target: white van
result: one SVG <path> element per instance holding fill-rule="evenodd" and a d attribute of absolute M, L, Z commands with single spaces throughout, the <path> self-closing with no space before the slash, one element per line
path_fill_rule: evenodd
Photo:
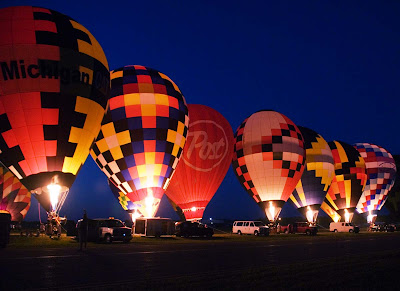
<path fill-rule="evenodd" d="M 249 234 L 257 236 L 261 235 L 268 236 L 269 234 L 269 227 L 264 224 L 263 222 L 259 221 L 235 221 L 233 224 L 232 233 L 241 235 L 244 234 Z"/>
<path fill-rule="evenodd" d="M 359 228 L 358 226 L 354 226 L 352 223 L 342 222 L 331 222 L 330 225 L 330 231 L 333 232 L 348 232 L 353 233 L 351 232 L 357 233 L 359 232 Z"/>

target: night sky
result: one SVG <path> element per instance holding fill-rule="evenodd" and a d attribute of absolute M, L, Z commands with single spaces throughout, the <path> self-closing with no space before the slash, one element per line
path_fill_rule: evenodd
<path fill-rule="evenodd" d="M 143 65 L 159 70 L 167 75 L 179 86 L 187 102 L 207 105 L 221 112 L 230 123 L 234 131 L 246 117 L 261 109 L 272 109 L 284 114 L 297 124 L 314 129 L 328 141 L 336 139 L 352 144 L 356 142 L 374 143 L 383 147 L 393 154 L 400 154 L 400 138 L 398 123 L 400 64 L 400 2 L 394 1 L 168 1 L 53 1 L 16 1 L 1 0 L 0 8 L 21 5 L 31 5 L 53 9 L 71 17 L 86 27 L 96 38 L 103 47 L 111 70 L 127 65 Z M 129 218 L 108 189 L 106 177 L 89 156 L 70 191 L 61 213 L 71 219 L 78 219 L 85 208 L 91 218 L 113 216 L 123 219 Z M 263 213 L 243 189 L 230 168 L 224 181 L 205 211 L 204 218 L 252 219 L 262 217 Z M 176 218 L 167 201 L 163 199 L 158 215 Z M 38 220 L 38 208 L 36 200 L 32 197 L 32 205 L 26 220 Z M 282 215 L 297 214 L 287 202 Z"/>

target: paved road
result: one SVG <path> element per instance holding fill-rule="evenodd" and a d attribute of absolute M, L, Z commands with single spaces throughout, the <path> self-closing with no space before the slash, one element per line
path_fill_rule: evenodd
<path fill-rule="evenodd" d="M 250 289 L 270 288 L 319 288 L 323 283 L 329 288 L 343 287 L 375 289 L 379 287 L 379 276 L 384 276 L 384 286 L 389 287 L 397 280 L 390 274 L 400 271 L 400 234 L 389 234 L 372 236 L 344 237 L 338 238 L 330 237 L 293 240 L 262 238 L 258 240 L 231 241 L 220 238 L 201 242 L 194 240 L 188 243 L 170 243 L 167 238 L 163 243 L 140 243 L 101 245 L 91 244 L 87 250 L 80 252 L 74 248 L 6 249 L 0 251 L 0 290 L 25 289 L 83 289 L 107 290 L 152 289 L 241 289 L 250 287 Z M 369 262 L 364 261 L 365 256 L 369 256 Z"/>

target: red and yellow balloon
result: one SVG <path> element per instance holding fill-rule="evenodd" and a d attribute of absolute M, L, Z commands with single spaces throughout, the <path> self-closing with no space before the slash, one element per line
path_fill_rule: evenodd
<path fill-rule="evenodd" d="M 0 62 L 1 66 L 0 77 L 0 161 L 32 192 L 47 211 L 58 211 L 65 196 L 59 196 L 67 193 L 80 169 L 89 154 L 89 150 L 100 129 L 100 125 L 106 109 L 109 92 L 109 76 L 107 60 L 100 45 L 86 28 L 71 18 L 56 11 L 38 7 L 23 6 L 0 9 Z"/>
<path fill-rule="evenodd" d="M 30 207 L 31 203 L 31 194 L 13 174 L 5 168 L 0 165 L 0 213 L 10 213 L 12 221 L 22 221 L 25 217 Z"/>

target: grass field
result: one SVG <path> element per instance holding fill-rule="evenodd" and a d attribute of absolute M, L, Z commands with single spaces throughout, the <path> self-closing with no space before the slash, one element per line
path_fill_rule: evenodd
<path fill-rule="evenodd" d="M 307 265 L 301 262 L 292 264 L 288 264 L 280 266 L 270 265 L 254 268 L 246 268 L 240 269 L 235 272 L 230 271 L 226 273 L 224 270 L 207 274 L 203 272 L 201 275 L 170 280 L 169 278 L 163 278 L 158 281 L 150 281 L 141 286 L 136 286 L 140 289 L 153 290 L 157 290 L 164 286 L 168 286 L 168 290 L 181 289 L 186 289 L 189 285 L 191 290 L 203 290 L 205 287 L 209 290 L 240 290 L 244 289 L 249 290 L 330 290 L 398 290 L 398 276 L 400 269 L 400 250 L 395 252 L 379 251 L 365 255 L 351 256 L 341 258 L 336 260 L 320 258 L 308 263 Z M 208 282 L 206 286 L 204 282 Z"/>
<path fill-rule="evenodd" d="M 387 233 L 381 232 L 361 232 L 357 234 L 351 233 L 341 233 L 321 232 L 316 236 L 308 236 L 301 234 L 272 234 L 266 237 L 257 237 L 250 235 L 244 235 L 240 236 L 235 234 L 215 234 L 211 239 L 199 238 L 184 238 L 172 236 L 156 238 L 152 237 L 143 237 L 135 236 L 128 244 L 183 244 L 188 243 L 203 244 L 246 241 L 246 242 L 263 243 L 265 240 L 278 242 L 293 241 L 306 242 L 316 240 L 328 240 L 357 239 L 360 237 L 374 237 L 387 235 Z M 59 239 L 52 239 L 46 236 L 42 235 L 38 237 L 31 237 L 21 236 L 18 234 L 12 234 L 7 248 L 46 248 L 50 247 L 54 248 L 61 247 L 78 247 L 78 242 L 72 237 L 68 237 L 64 235 Z M 107 245 L 104 243 L 95 243 L 89 242 L 89 247 L 100 247 Z M 398 231 L 395 235 L 400 235 Z M 113 242 L 117 244 L 122 242 Z"/>
<path fill-rule="evenodd" d="M 150 273 L 143 277 L 132 279 L 126 278 L 126 281 L 122 281 L 88 285 L 86 289 L 101 290 L 131 290 L 134 284 L 136 290 L 258 290 L 262 289 L 273 290 L 319 290 L 323 289 L 332 290 L 398 290 L 398 275 L 400 271 L 400 248 L 396 249 L 386 250 L 384 244 L 385 240 L 376 239 L 383 246 L 374 248 L 362 254 L 348 254 L 337 257 L 317 257 L 308 258 L 304 261 L 289 260 L 287 263 L 277 264 L 266 261 L 265 265 L 255 264 L 247 264 L 237 269 L 228 268 L 212 269 L 199 269 L 195 276 L 178 273 L 172 276 Z M 134 237 L 127 246 L 141 245 L 178 244 L 199 244 L 203 245 L 202 249 L 212 248 L 216 244 L 243 243 L 249 247 L 269 241 L 274 242 L 270 245 L 280 245 L 285 246 L 307 244 L 313 241 L 337 241 L 339 248 L 346 242 L 363 238 L 363 242 L 388 236 L 387 240 L 399 237 L 400 232 L 392 233 L 376 232 L 362 232 L 358 234 L 321 232 L 316 236 L 309 236 L 297 234 L 273 234 L 267 237 L 257 237 L 249 235 L 215 234 L 212 239 L 169 237 L 154 238 Z M 13 234 L 7 249 L 16 250 L 40 248 L 78 248 L 78 243 L 71 237 L 62 236 L 59 240 L 49 238 L 45 236 L 35 237 L 25 237 Z M 123 243 L 117 242 L 110 245 L 103 243 L 89 243 L 88 249 L 102 250 L 112 250 L 115 245 Z M 286 242 L 297 242 L 291 244 Z M 85 288 L 75 290 L 86 290 Z M 147 248 L 138 248 L 142 250 Z"/>

